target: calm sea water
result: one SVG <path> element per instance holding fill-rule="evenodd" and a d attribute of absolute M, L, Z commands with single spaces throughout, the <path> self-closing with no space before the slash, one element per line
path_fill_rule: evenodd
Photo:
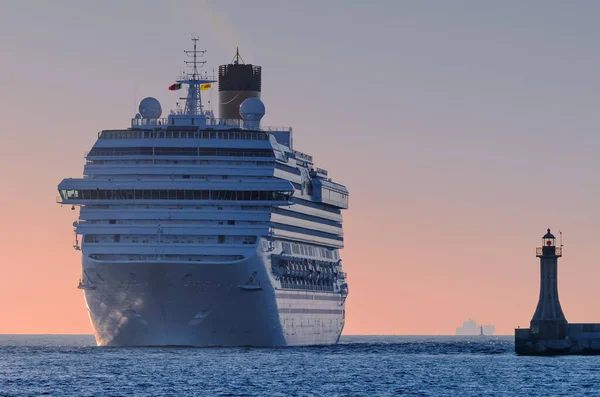
<path fill-rule="evenodd" d="M 0 396 L 310 396 L 472 396 L 495 395 L 518 396 L 600 396 L 600 357 L 519 357 L 514 355 L 512 337 L 345 336 L 336 346 L 291 348 L 107 348 L 95 347 L 92 336 L 46 336 L 0 335 Z"/>

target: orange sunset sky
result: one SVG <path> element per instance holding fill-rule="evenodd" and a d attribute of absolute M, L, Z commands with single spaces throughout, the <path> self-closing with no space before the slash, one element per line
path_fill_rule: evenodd
<path fill-rule="evenodd" d="M 80 273 L 80 253 L 72 249 L 77 211 L 55 204 L 59 180 L 82 175 L 85 151 L 91 149 L 99 130 L 127 127 L 141 97 L 156 96 L 166 113 L 178 99 L 166 89 L 183 68 L 183 54 L 192 33 L 199 35 L 209 70 L 230 61 L 238 45 L 245 61 L 263 66 L 263 97 L 267 111 L 265 125 L 293 125 L 296 149 L 314 155 L 316 164 L 350 189 L 350 210 L 344 213 L 345 248 L 341 256 L 350 281 L 345 334 L 451 334 L 467 318 L 496 325 L 496 334 L 511 334 L 516 326 L 527 326 L 537 303 L 540 265 L 534 253 L 547 227 L 564 231 L 564 256 L 559 263 L 559 290 L 565 315 L 571 322 L 600 322 L 600 264 L 598 257 L 600 226 L 600 101 L 599 2 L 527 1 L 480 2 L 386 1 L 182 1 L 176 6 L 154 0 L 90 2 L 4 2 L 0 14 L 0 105 L 2 113 L 0 232 L 0 333 L 92 333 L 81 291 L 76 288 Z"/>

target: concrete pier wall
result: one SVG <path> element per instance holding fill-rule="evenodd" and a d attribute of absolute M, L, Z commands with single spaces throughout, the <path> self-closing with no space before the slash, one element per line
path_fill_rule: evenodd
<path fill-rule="evenodd" d="M 564 338 L 556 339 L 551 339 L 541 338 L 539 333 L 533 333 L 531 329 L 527 328 L 521 328 L 515 329 L 515 352 L 520 355 L 582 355 L 587 354 L 592 355 L 600 355 L 600 324 L 587 323 L 589 324 L 576 323 L 572 324 L 568 324 L 567 334 Z"/>

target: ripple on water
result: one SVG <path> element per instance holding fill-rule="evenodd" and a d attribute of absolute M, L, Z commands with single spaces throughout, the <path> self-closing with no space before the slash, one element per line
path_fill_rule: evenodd
<path fill-rule="evenodd" d="M 0 335 L 0 397 L 39 395 L 64 396 L 196 396 L 200 395 L 229 396 L 368 396 L 389 395 L 410 396 L 549 395 L 599 395 L 600 357 L 516 357 L 511 337 L 346 336 L 335 346 L 270 348 L 103 348 L 94 346 L 93 338 L 86 336 L 20 336 Z"/>

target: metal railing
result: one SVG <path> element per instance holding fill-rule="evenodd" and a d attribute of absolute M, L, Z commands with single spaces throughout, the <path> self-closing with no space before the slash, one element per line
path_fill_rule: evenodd
<path fill-rule="evenodd" d="M 305 285 L 297 284 L 293 283 L 281 282 L 281 287 L 285 289 L 303 290 L 316 291 L 320 291 L 333 292 L 335 287 L 331 286 L 325 286 L 309 285 Z"/>
<path fill-rule="evenodd" d="M 294 150 L 293 152 L 298 158 L 311 162 L 313 161 L 313 157 L 310 155 Z"/>
<path fill-rule="evenodd" d="M 149 119 L 147 118 L 132 118 L 131 121 L 131 125 L 132 127 L 153 126 L 168 126 L 168 118 Z"/>
<path fill-rule="evenodd" d="M 131 127 L 141 127 L 152 126 L 159 127 L 175 125 L 169 123 L 169 118 L 147 119 L 149 118 L 131 118 Z M 243 120 L 239 119 L 227 119 L 209 118 L 205 118 L 205 125 L 208 126 L 240 127 L 240 129 L 243 125 Z M 188 116 L 192 118 L 196 116 Z"/>
<path fill-rule="evenodd" d="M 562 247 L 537 247 L 536 250 L 536 255 L 539 256 L 544 255 L 544 250 L 547 249 L 551 248 L 555 248 L 555 250 L 554 254 L 557 256 L 562 256 Z"/>
<path fill-rule="evenodd" d="M 107 130 L 98 133 L 98 139 L 225 139 L 248 140 L 268 140 L 268 134 L 263 132 L 241 130 L 200 130 L 194 131 L 168 130 L 142 130 Z"/>
<path fill-rule="evenodd" d="M 131 118 L 131 128 L 140 127 L 150 127 L 161 128 L 170 126 L 181 125 L 176 122 L 174 118 L 170 123 L 168 118 L 159 118 L 155 119 L 141 118 Z M 226 119 L 207 117 L 204 122 L 204 127 L 228 127 L 244 129 L 245 128 L 243 119 Z M 287 126 L 263 126 L 258 129 L 264 131 L 291 131 L 291 127 Z M 194 124 L 191 120 L 189 125 L 193 126 Z M 254 128 L 247 128 L 251 130 Z M 201 124 L 199 127 L 203 127 Z"/>
<path fill-rule="evenodd" d="M 321 174 L 325 176 L 328 176 L 328 171 L 324 169 L 316 167 L 313 170 L 314 173 L 317 174 Z"/>
<path fill-rule="evenodd" d="M 261 126 L 259 130 L 271 132 L 282 131 L 291 131 L 292 129 L 291 127 L 287 126 Z"/>
<path fill-rule="evenodd" d="M 240 129 L 243 125 L 243 120 L 239 119 L 225 119 L 211 118 L 207 118 L 206 121 L 206 126 L 221 126 L 236 127 L 240 127 Z"/>
<path fill-rule="evenodd" d="M 254 150 L 250 148 L 246 150 L 242 149 L 214 148 L 182 147 L 184 148 L 151 148 L 153 151 L 148 150 L 149 148 L 120 148 L 116 149 L 112 148 L 100 148 L 89 151 L 84 151 L 84 157 L 114 157 L 116 158 L 128 156 L 145 156 L 146 159 L 163 160 L 178 160 L 178 158 L 173 158 L 183 156 L 187 157 L 202 158 L 221 157 L 260 158 L 271 159 L 274 157 L 271 151 L 267 149 L 260 149 Z M 181 149 L 178 151 L 164 152 L 169 149 Z"/>

